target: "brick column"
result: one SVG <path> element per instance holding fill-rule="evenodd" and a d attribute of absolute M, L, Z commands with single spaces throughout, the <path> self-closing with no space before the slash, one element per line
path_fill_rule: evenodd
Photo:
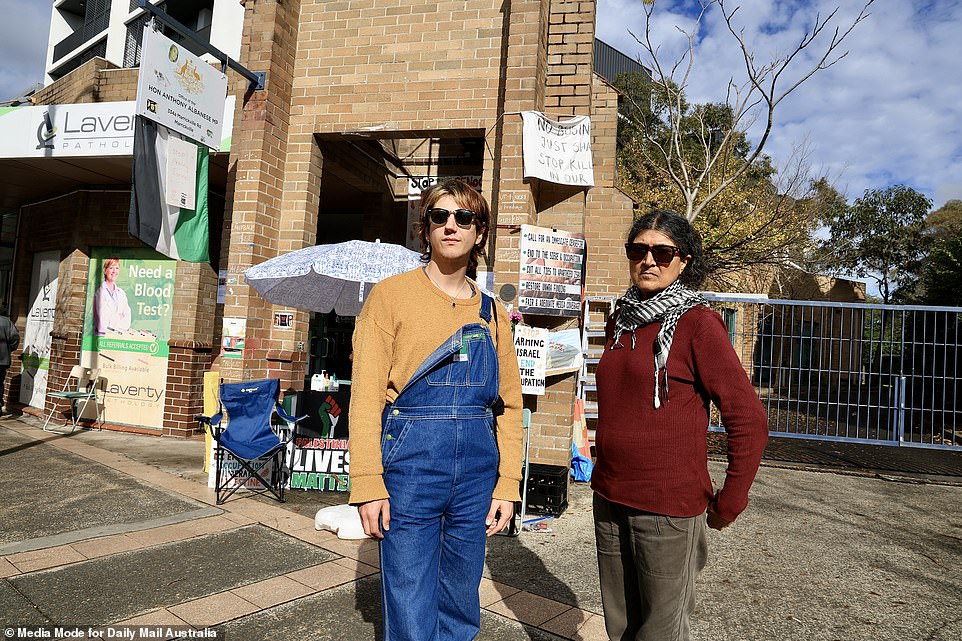
<path fill-rule="evenodd" d="M 253 92 L 241 109 L 240 118 L 234 129 L 230 163 L 236 175 L 229 203 L 230 214 L 225 216 L 225 228 L 229 226 L 229 242 L 227 247 L 228 290 L 224 307 L 224 317 L 246 319 L 246 338 L 242 359 L 220 359 L 221 373 L 226 380 L 235 381 L 266 378 L 269 373 L 268 351 L 273 347 L 271 307 L 243 282 L 243 272 L 249 267 L 277 255 L 281 247 L 286 161 L 294 63 L 297 41 L 300 0 L 260 0 L 246 3 L 241 61 L 250 70 L 267 72 L 266 90 Z"/>
<path fill-rule="evenodd" d="M 72 367 L 80 364 L 82 333 L 87 275 L 89 258 L 79 250 L 74 250 L 66 257 L 62 258 L 58 278 L 57 302 L 53 328 L 51 332 L 51 348 L 47 385 L 47 391 L 58 391 L 63 389 Z M 70 408 L 69 402 L 46 397 L 43 410 L 45 416 L 56 407 L 63 414 L 55 414 L 54 419 L 69 416 Z"/>
<path fill-rule="evenodd" d="M 628 286 L 628 268 L 622 244 L 633 218 L 634 210 L 633 203 L 629 197 L 616 188 L 616 142 L 618 94 L 616 90 L 601 78 L 596 76 L 594 82 L 592 117 L 592 145 L 596 186 L 588 192 L 585 234 L 591 259 L 591 268 L 586 275 L 585 292 L 587 296 L 620 296 Z"/>
<path fill-rule="evenodd" d="M 519 249 L 519 234 L 506 227 L 532 222 L 535 205 L 530 186 L 523 180 L 521 111 L 542 109 L 544 102 L 547 33 L 546 26 L 548 1 L 544 0 L 530 0 L 510 2 L 510 14 L 506 17 L 499 95 L 498 121 L 488 134 L 488 145 L 496 151 L 490 156 L 486 155 L 483 170 L 483 190 L 492 195 L 492 224 L 506 226 L 493 233 L 493 265 L 497 283 L 516 285 L 518 281 Z"/>
<path fill-rule="evenodd" d="M 504 113 L 535 108 L 554 118 L 591 114 L 591 98 L 595 3 L 548 0 L 533 6 L 524 4 L 516 10 L 530 10 L 529 16 L 515 16 L 516 7 L 512 5 L 511 28 L 508 45 Z M 554 184 L 533 179 L 524 183 L 522 159 L 522 125 L 518 115 L 505 115 L 502 121 L 497 203 L 500 224 L 530 223 L 575 232 L 584 232 L 587 189 Z M 570 460 L 571 429 L 576 385 L 576 375 L 548 378 L 545 396 L 526 399 L 526 404 L 533 412 L 531 431 L 531 461 L 567 467 Z M 507 235 L 502 231 L 497 239 L 498 281 L 516 283 L 519 260 L 518 235 Z M 578 326 L 578 318 L 539 317 L 531 320 L 532 324 L 557 330 Z M 536 74 L 524 63 L 530 55 Z M 535 9 L 538 15 L 537 28 L 533 19 Z M 526 214 L 520 205 L 526 199 Z"/>
<path fill-rule="evenodd" d="M 213 345 L 210 341 L 170 340 L 169 345 L 166 397 L 163 426 L 164 435 L 183 437 L 188 437 L 198 428 L 194 416 L 203 413 L 203 374 L 211 363 Z"/>

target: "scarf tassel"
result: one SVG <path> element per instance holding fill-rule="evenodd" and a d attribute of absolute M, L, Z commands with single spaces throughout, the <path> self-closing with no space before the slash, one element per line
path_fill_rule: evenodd
<path fill-rule="evenodd" d="M 660 391 L 662 376 L 664 376 L 664 389 L 665 399 L 667 402 L 668 394 L 668 385 L 667 368 L 658 368 L 656 364 L 655 377 L 654 400 L 654 408 L 658 409 L 662 406 Z"/>

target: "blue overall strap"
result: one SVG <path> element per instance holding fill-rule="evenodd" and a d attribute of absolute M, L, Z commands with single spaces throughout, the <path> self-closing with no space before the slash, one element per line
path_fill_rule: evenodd
<path fill-rule="evenodd" d="M 486 323 L 491 323 L 491 312 L 493 301 L 489 295 L 482 293 L 482 300 L 479 315 Z"/>

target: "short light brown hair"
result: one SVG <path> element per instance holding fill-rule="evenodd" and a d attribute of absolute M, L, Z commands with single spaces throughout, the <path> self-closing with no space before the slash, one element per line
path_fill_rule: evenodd
<path fill-rule="evenodd" d="M 479 242 L 473 246 L 468 263 L 468 276 L 475 277 L 479 258 L 484 250 L 490 226 L 490 208 L 486 199 L 474 188 L 460 179 L 446 179 L 430 187 L 421 193 L 421 204 L 418 231 L 422 246 L 422 259 L 426 261 L 430 259 L 430 247 L 429 236 L 431 225 L 427 215 L 428 210 L 434 207 L 443 196 L 451 196 L 460 207 L 471 210 L 476 213 L 475 221 Z"/>
<path fill-rule="evenodd" d="M 119 258 L 111 256 L 103 260 L 102 271 L 104 277 L 106 278 L 106 273 L 108 268 L 115 265 L 119 268 L 121 263 Z"/>

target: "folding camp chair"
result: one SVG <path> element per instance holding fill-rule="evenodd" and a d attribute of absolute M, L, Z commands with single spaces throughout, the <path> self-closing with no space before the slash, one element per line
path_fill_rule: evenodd
<path fill-rule="evenodd" d="M 222 504 L 242 486 L 259 493 L 269 493 L 280 502 L 284 502 L 284 488 L 288 479 L 287 450 L 296 433 L 296 424 L 308 416 L 294 418 L 285 412 L 279 401 L 280 384 L 277 378 L 239 383 L 222 383 L 219 387 L 219 412 L 211 417 L 198 415 L 194 418 L 209 432 L 217 444 L 215 463 L 215 482 L 216 504 Z M 272 427 L 272 419 L 275 412 L 286 424 L 283 439 Z M 221 425 L 225 409 L 229 418 L 226 428 Z M 225 470 L 225 463 L 231 464 L 233 471 Z M 250 487 L 255 480 L 261 487 Z"/>
<path fill-rule="evenodd" d="M 67 400 L 70 405 L 71 434 L 77 427 L 79 420 L 83 415 L 88 405 L 92 402 L 97 410 L 97 419 L 100 419 L 107 382 L 105 378 L 99 375 L 99 369 L 79 366 L 73 366 L 61 390 L 47 393 L 48 398 Z M 47 428 L 52 417 L 59 407 L 55 404 L 44 423 L 42 430 L 58 433 L 64 433 Z M 98 398 L 98 391 L 102 393 Z"/>

